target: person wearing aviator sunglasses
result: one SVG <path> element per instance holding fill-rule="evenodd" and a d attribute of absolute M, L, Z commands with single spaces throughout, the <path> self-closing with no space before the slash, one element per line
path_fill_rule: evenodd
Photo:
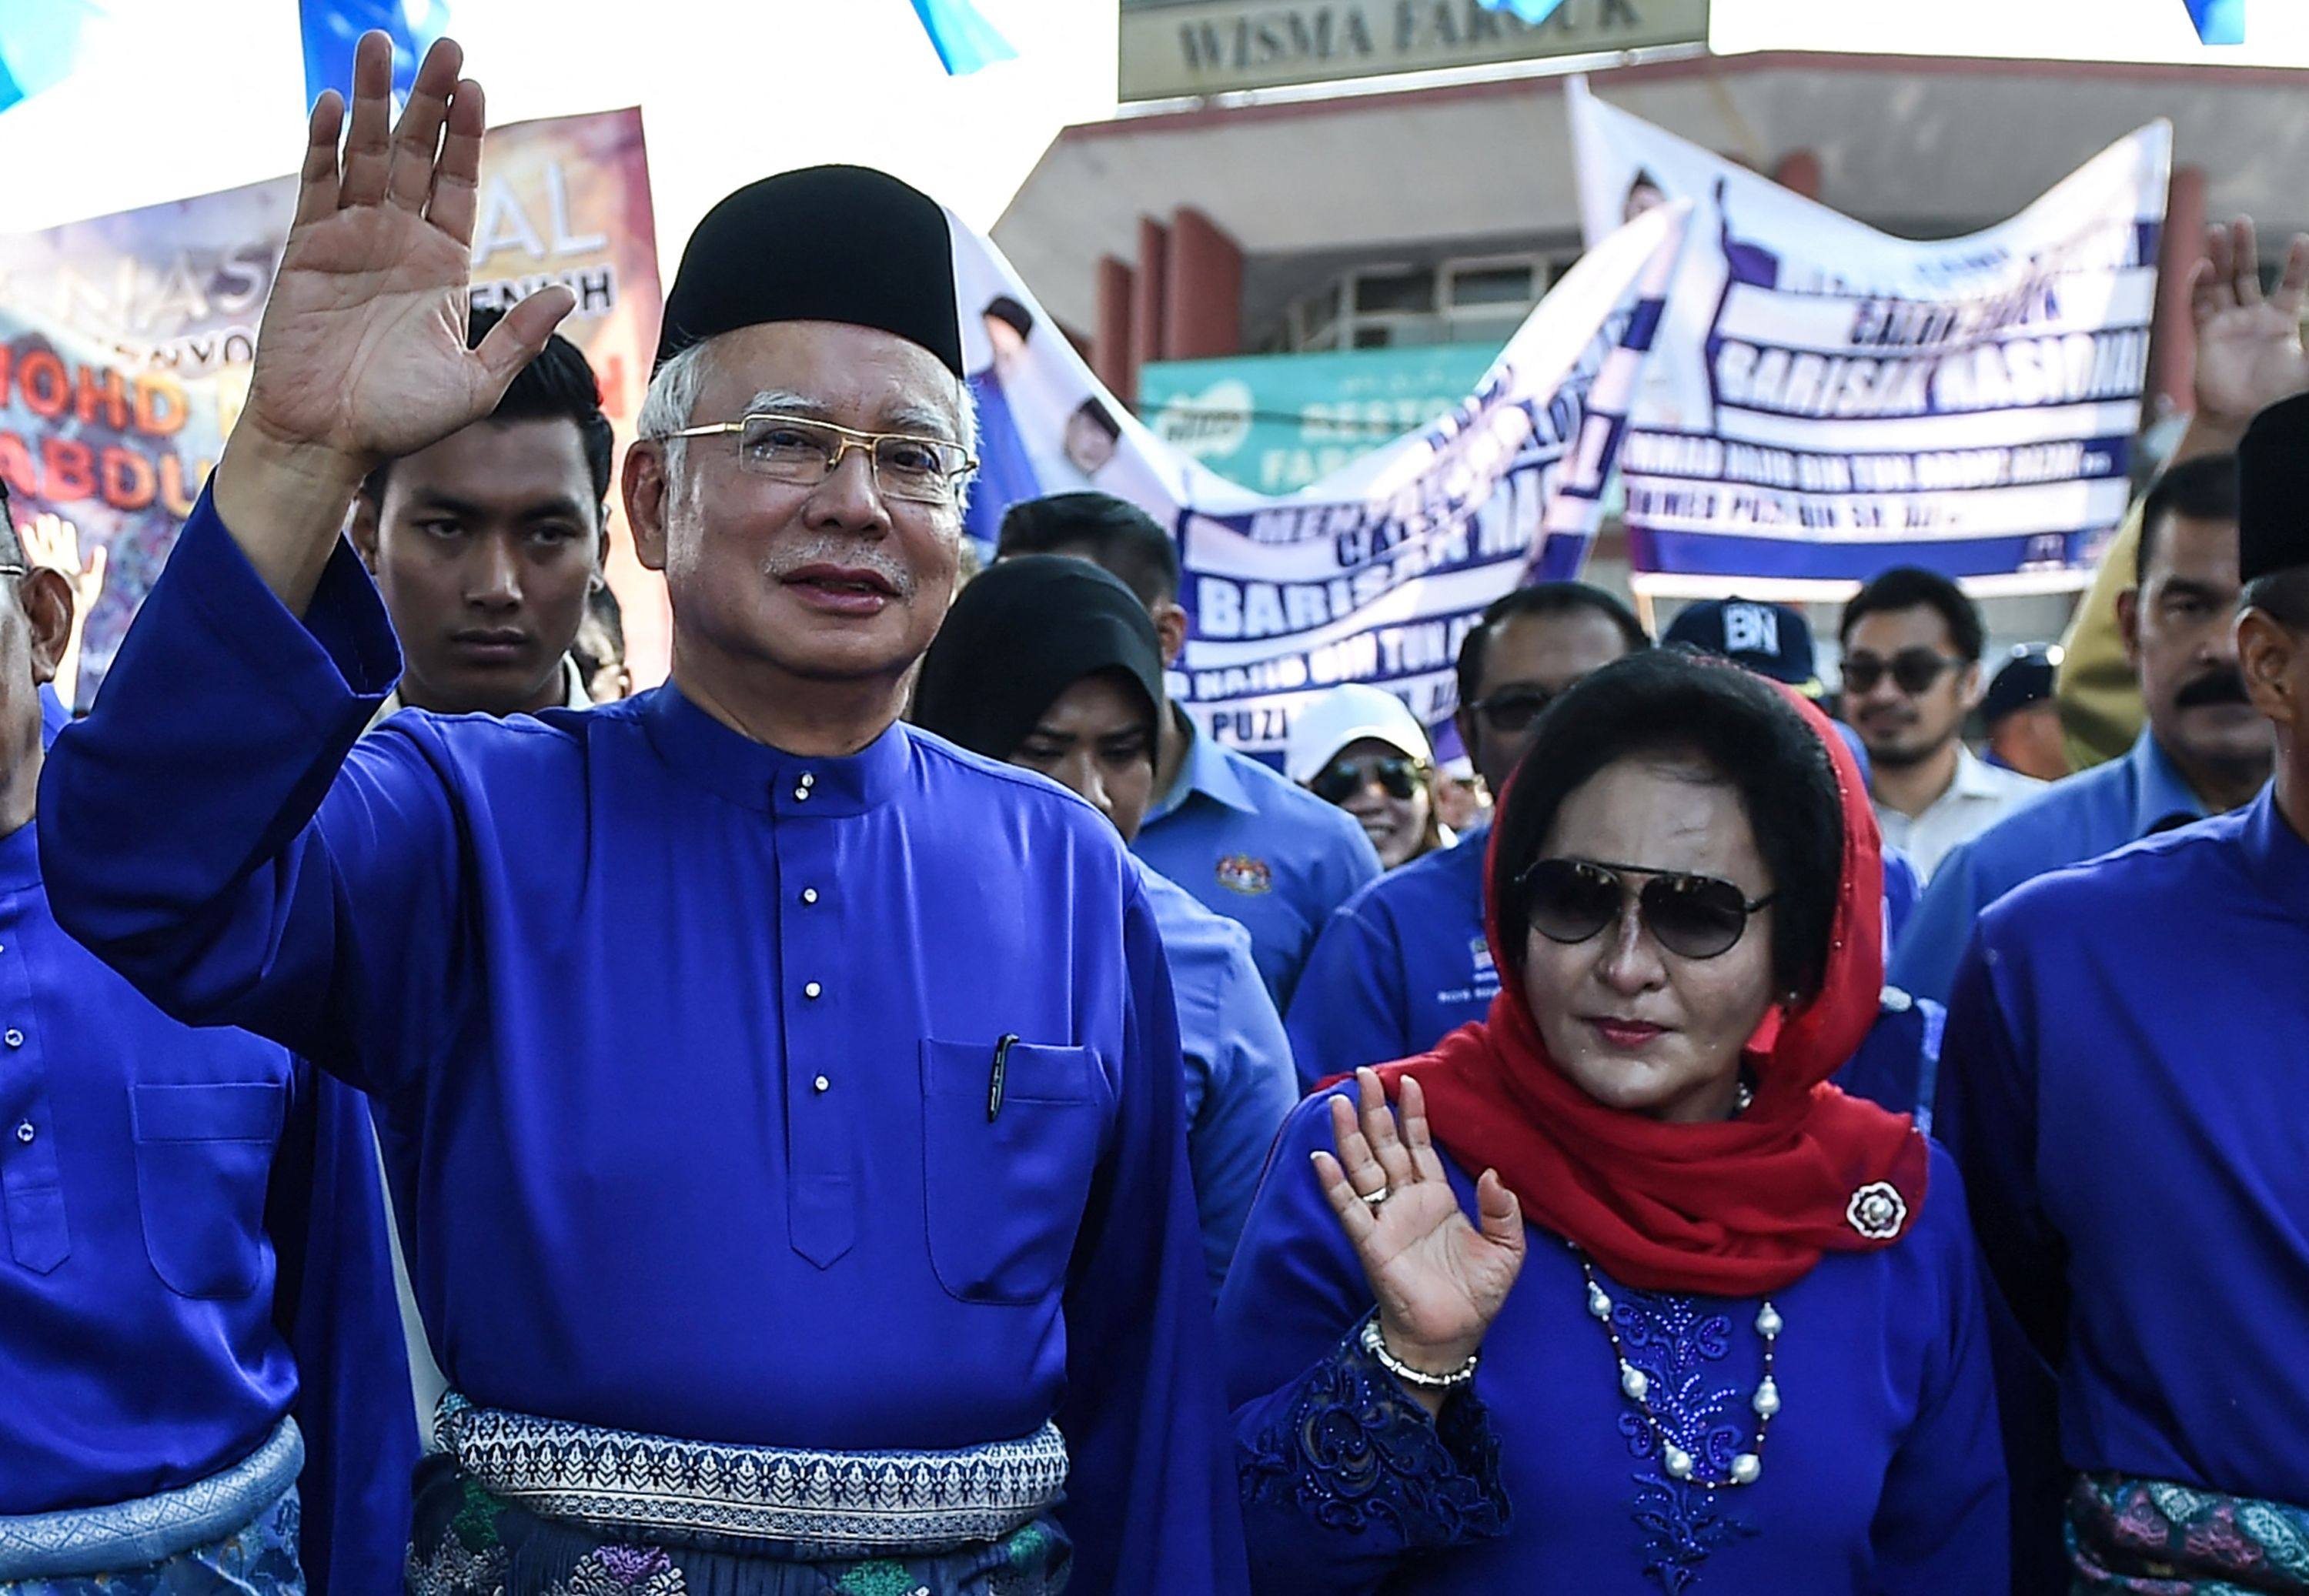
<path fill-rule="evenodd" d="M 1551 708 L 1496 819 L 1485 886 L 1502 988 L 1488 1016 L 1425 1053 L 1316 1093 L 1287 1121 L 1219 1304 L 1256 1590 L 1454 1596 L 1528 1589 L 1538 1568 L 1551 1588 L 1612 1592 L 1700 1588 L 1723 1596 L 2004 1591 L 2009 1582 L 2006 1490 L 1976 1250 L 1951 1163 L 1909 1120 L 1826 1084 L 1875 1019 L 1882 972 L 1880 844 L 1858 767 L 1816 709 L 1725 662 L 1654 651 L 1605 666 Z"/>
<path fill-rule="evenodd" d="M 1877 815 L 1887 843 L 1904 851 L 1926 884 L 1941 857 L 2044 790 L 2045 782 L 1988 764 L 1973 755 L 1960 738 L 1964 721 L 1980 700 L 1985 629 L 1976 608 L 1954 582 L 1935 572 L 1898 566 L 1872 579 L 1847 605 L 1841 621 L 1843 714 L 1868 748 Z"/>
<path fill-rule="evenodd" d="M 1323 800 L 1348 812 L 1362 827 L 1385 868 L 1392 870 L 1449 842 L 1437 812 L 1432 786 L 1435 768 L 1432 747 L 1424 728 L 1396 694 L 1362 684 L 1345 684 L 1325 694 L 1293 716 L 1284 755 L 1285 773 Z"/>
<path fill-rule="evenodd" d="M 1489 836 L 1489 823 L 1441 849 L 1365 886 L 1329 917 L 1285 1017 L 1305 1085 L 1359 1065 L 1374 1065 L 1423 1051 L 1460 1025 L 1483 1018 L 1500 984 L 1483 929 L 1483 867 Z M 1651 646 L 1637 617 L 1611 593 L 1581 582 L 1549 582 L 1517 589 L 1492 603 L 1463 643 L 1457 664 L 1457 727 L 1479 776 L 1495 796 L 1503 792 L 1550 703 L 1568 687 L 1617 658 Z"/>

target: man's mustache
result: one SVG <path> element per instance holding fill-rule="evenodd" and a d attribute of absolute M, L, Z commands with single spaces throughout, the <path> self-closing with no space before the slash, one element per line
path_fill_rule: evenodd
<path fill-rule="evenodd" d="M 2251 701 L 2240 670 L 2235 668 L 2221 668 L 2200 677 L 2180 689 L 2175 698 L 2175 708 L 2184 710 L 2204 706 L 2232 704 L 2249 705 Z"/>

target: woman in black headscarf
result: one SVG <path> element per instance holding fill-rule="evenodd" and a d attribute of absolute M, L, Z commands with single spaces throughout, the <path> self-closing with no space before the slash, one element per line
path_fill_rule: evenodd
<path fill-rule="evenodd" d="M 1089 562 L 1053 555 L 1002 559 L 963 590 L 927 655 L 915 689 L 914 723 L 973 752 L 1040 772 L 1090 800 L 1129 841 L 1154 798 L 1156 732 L 1164 701 L 1159 641 L 1142 602 L 1117 579 Z M 1189 1152 L 1213 1290 L 1223 1279 L 1275 1133 L 1297 1098 L 1296 1077 L 1280 1021 L 1252 962 L 1248 934 L 1142 864 L 1137 867 L 1168 954 L 1187 1070 Z"/>

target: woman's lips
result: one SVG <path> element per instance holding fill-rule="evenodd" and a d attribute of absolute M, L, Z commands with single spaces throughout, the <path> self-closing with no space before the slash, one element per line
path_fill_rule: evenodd
<path fill-rule="evenodd" d="M 1608 1045 L 1623 1049 L 1633 1049 L 1642 1047 L 1665 1033 L 1665 1027 L 1643 1022 L 1609 1017 L 1589 1017 L 1587 1022 Z"/>

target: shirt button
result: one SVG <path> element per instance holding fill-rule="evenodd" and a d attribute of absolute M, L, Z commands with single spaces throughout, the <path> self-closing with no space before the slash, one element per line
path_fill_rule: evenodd
<path fill-rule="evenodd" d="M 20 1124 L 16 1128 L 16 1138 L 20 1143 L 29 1145 L 36 1140 L 37 1131 L 33 1124 L 28 1120 Z"/>
<path fill-rule="evenodd" d="M 13 1048 L 21 1047 L 25 1040 L 24 1034 L 20 1029 L 9 1028 L 4 1034 L 0 1034 L 0 1040 L 4 1040 L 7 1047 Z"/>
<path fill-rule="evenodd" d="M 815 1078 L 814 1088 L 817 1092 L 823 1093 L 829 1090 L 831 1083 L 826 1075 L 819 1074 Z"/>
<path fill-rule="evenodd" d="M 810 791 L 808 787 L 797 786 L 792 792 L 793 798 L 799 802 L 807 802 L 810 796 Z"/>
<path fill-rule="evenodd" d="M 802 788 L 809 788 L 814 787 L 816 779 L 814 773 L 805 772 L 798 778 Z"/>
<path fill-rule="evenodd" d="M 814 905 L 818 902 L 819 896 L 817 890 L 812 887 L 803 889 L 800 894 L 800 902 L 806 905 Z"/>
<path fill-rule="evenodd" d="M 812 981 L 806 984 L 803 988 L 804 997 L 814 1000 L 821 996 L 823 988 L 820 983 Z"/>

